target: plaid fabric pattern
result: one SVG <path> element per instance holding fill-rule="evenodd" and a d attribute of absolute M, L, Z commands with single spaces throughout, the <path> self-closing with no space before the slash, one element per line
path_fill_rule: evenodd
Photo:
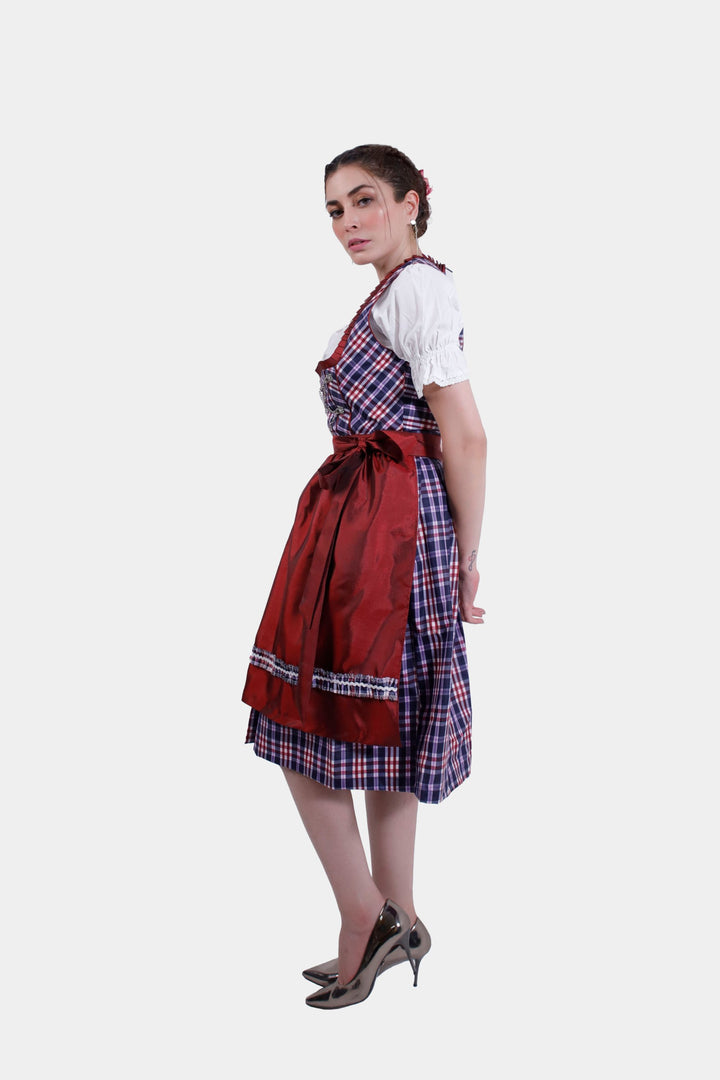
<path fill-rule="evenodd" d="M 258 756 L 302 773 L 331 788 L 412 792 L 423 802 L 439 803 L 469 775 L 471 760 L 471 704 L 464 634 L 457 608 L 458 572 L 457 543 L 448 507 L 441 462 L 417 456 L 418 516 L 417 541 L 409 615 L 405 637 L 398 693 L 401 745 L 397 747 L 369 746 L 323 738 L 273 722 L 256 710 L 251 710 L 247 738 Z M 386 278 L 358 311 L 330 364 L 320 370 L 322 394 L 330 430 L 335 434 L 361 434 L 380 429 L 439 431 L 426 401 L 415 394 L 408 365 L 377 342 L 370 330 L 368 316 L 373 303 L 407 263 Z"/>
<path fill-rule="evenodd" d="M 396 268 L 384 279 L 363 304 L 350 324 L 333 357 L 337 362 L 320 370 L 320 391 L 325 407 L 329 429 L 336 435 L 365 434 L 379 429 L 416 431 L 423 430 L 438 431 L 436 421 L 424 398 L 417 398 L 409 364 L 379 343 L 370 328 L 369 315 L 374 304 L 406 266 L 414 262 L 427 262 L 443 272 L 441 266 L 428 258 L 416 257 Z"/>

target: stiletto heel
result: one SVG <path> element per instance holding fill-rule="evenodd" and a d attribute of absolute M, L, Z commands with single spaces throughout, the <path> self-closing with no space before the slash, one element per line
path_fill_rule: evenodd
<path fill-rule="evenodd" d="M 418 983 L 418 975 L 420 963 L 420 959 L 413 958 L 408 951 L 408 959 L 412 968 L 414 977 L 413 987 L 417 987 Z"/>
<path fill-rule="evenodd" d="M 414 979 L 413 986 L 417 988 L 419 966 L 422 956 L 417 956 L 413 951 L 411 943 L 411 936 L 416 926 L 412 926 L 399 945 L 404 951 L 413 971 Z"/>
<path fill-rule="evenodd" d="M 335 1009 L 359 1003 L 366 999 L 372 991 L 376 979 L 382 965 L 389 953 L 398 945 L 406 949 L 409 947 L 410 921 L 406 913 L 390 899 L 387 899 L 378 917 L 368 940 L 360 966 L 352 980 L 343 986 L 337 979 L 329 985 L 307 997 L 305 1002 L 312 1007 L 324 1009 Z"/>
<path fill-rule="evenodd" d="M 390 968 L 409 960 L 415 976 L 414 986 L 417 986 L 417 973 L 421 959 L 427 954 L 431 946 L 431 938 L 429 932 L 419 917 L 412 926 L 407 936 L 407 945 L 399 943 L 393 947 L 380 967 L 378 974 L 381 974 Z M 336 958 L 322 964 L 306 969 L 302 973 L 305 978 L 321 986 L 327 986 L 338 979 L 338 960 Z"/>

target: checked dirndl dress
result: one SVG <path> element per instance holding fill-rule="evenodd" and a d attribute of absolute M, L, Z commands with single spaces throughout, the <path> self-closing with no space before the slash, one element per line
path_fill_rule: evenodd
<path fill-rule="evenodd" d="M 413 553 L 409 570 L 409 604 L 404 607 L 397 645 L 400 678 L 392 680 L 365 677 L 360 690 L 351 688 L 348 675 L 333 674 L 335 694 L 388 697 L 387 683 L 392 682 L 397 706 L 397 745 L 381 745 L 303 730 L 302 708 L 298 705 L 300 719 L 287 720 L 275 704 L 281 697 L 262 693 L 263 679 L 276 681 L 284 694 L 297 693 L 298 666 L 275 654 L 266 630 L 262 639 L 262 624 L 253 650 L 243 699 L 252 706 L 246 740 L 260 757 L 303 774 L 331 788 L 411 792 L 422 802 L 437 804 L 469 776 L 471 761 L 471 705 L 464 633 L 458 612 L 458 554 L 439 452 L 430 449 L 408 459 L 415 474 L 417 495 L 412 504 Z M 419 265 L 444 274 L 445 267 L 426 256 L 414 256 L 390 272 L 363 303 L 329 358 L 318 364 L 321 394 L 336 449 L 355 439 L 373 443 L 391 437 L 404 444 L 425 440 L 429 447 L 439 446 L 439 429 L 427 403 L 414 386 L 410 365 L 373 333 L 371 310 L 409 267 Z M 331 679 L 327 671 L 311 667 L 313 693 L 318 696 L 319 678 Z M 276 579 L 273 590 L 288 596 L 288 588 Z M 390 529 L 382 536 L 385 546 L 393 543 Z M 325 463 L 325 470 L 341 457 L 337 454 Z M 364 594 L 366 577 L 354 591 Z M 353 514 L 351 489 L 349 517 Z"/>

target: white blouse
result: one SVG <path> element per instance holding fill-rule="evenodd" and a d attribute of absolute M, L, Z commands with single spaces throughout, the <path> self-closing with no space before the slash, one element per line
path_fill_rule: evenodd
<path fill-rule="evenodd" d="M 423 397 L 423 387 L 431 383 L 446 386 L 468 380 L 469 374 L 459 339 L 463 324 L 456 288 L 450 270 L 443 273 L 426 263 L 413 263 L 400 273 L 376 302 L 370 312 L 371 329 L 380 342 L 409 364 L 417 397 Z M 325 360 L 331 355 L 343 334 L 344 328 L 332 336 L 324 354 Z"/>

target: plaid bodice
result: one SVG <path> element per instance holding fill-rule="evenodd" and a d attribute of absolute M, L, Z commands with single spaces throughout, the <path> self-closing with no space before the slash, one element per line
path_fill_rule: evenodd
<path fill-rule="evenodd" d="M 378 430 L 432 431 L 439 434 L 439 428 L 425 399 L 416 397 L 409 364 L 377 340 L 372 331 L 369 318 L 373 305 L 403 270 L 414 262 L 425 262 L 444 274 L 445 266 L 424 255 L 412 257 L 393 269 L 378 285 L 364 302 L 348 326 L 331 356 L 315 368 L 320 377 L 320 392 L 326 413 L 328 426 L 334 435 L 365 434 Z"/>

